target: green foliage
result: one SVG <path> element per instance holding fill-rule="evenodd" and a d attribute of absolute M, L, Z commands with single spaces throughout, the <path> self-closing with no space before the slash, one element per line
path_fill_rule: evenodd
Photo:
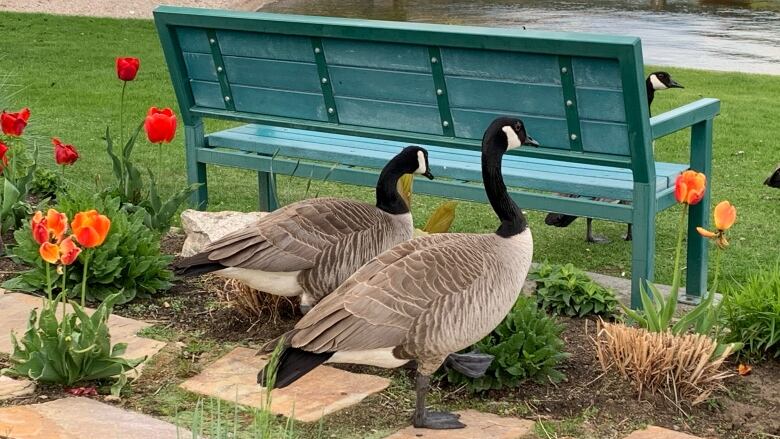
<path fill-rule="evenodd" d="M 618 303 L 613 292 L 591 280 L 584 271 L 576 268 L 572 264 L 560 265 L 545 263 L 539 265 L 529 273 L 528 279 L 536 281 L 537 289 L 536 295 L 539 306 L 556 314 L 561 315 L 582 317 L 593 314 L 607 317 L 613 315 Z"/>
<path fill-rule="evenodd" d="M 723 335 L 724 341 L 740 343 L 744 345 L 742 354 L 750 359 L 755 360 L 769 357 L 780 358 L 780 260 L 772 266 L 751 272 L 745 284 L 732 290 L 724 297 L 723 306 L 723 315 L 728 332 Z"/>
<path fill-rule="evenodd" d="M 458 384 L 467 384 L 472 391 L 482 391 L 507 387 L 517 387 L 524 379 L 533 379 L 539 382 L 551 381 L 558 382 L 565 376 L 554 368 L 569 355 L 563 351 L 564 343 L 560 337 L 564 327 L 538 308 L 533 298 L 521 296 L 500 325 L 490 334 L 470 348 L 495 357 L 485 376 L 477 379 L 471 379 L 453 370 L 449 370 L 447 376 L 448 381 Z"/>
<path fill-rule="evenodd" d="M 161 254 L 159 235 L 144 224 L 144 212 L 140 211 L 130 214 L 121 209 L 119 199 L 110 197 L 103 194 L 91 195 L 83 193 L 76 193 L 61 197 L 58 209 L 72 219 L 77 212 L 95 209 L 110 218 L 111 226 L 107 239 L 101 246 L 87 250 L 91 254 L 88 268 L 87 299 L 104 301 L 112 293 L 120 293 L 117 303 L 126 303 L 137 297 L 147 298 L 158 291 L 170 288 L 173 273 L 167 268 L 173 257 Z M 38 252 L 39 245 L 32 237 L 29 224 L 13 233 L 18 245 L 11 250 L 13 257 L 34 268 L 2 284 L 6 289 L 29 291 L 44 291 L 46 284 L 45 264 L 41 259 Z M 68 267 L 66 287 L 70 297 L 74 297 L 80 290 L 84 256 L 83 252 L 76 263 Z M 62 283 L 61 274 L 52 273 L 53 284 L 59 287 Z"/>
<path fill-rule="evenodd" d="M 12 332 L 13 353 L 10 358 L 12 366 L 2 371 L 5 375 L 28 378 L 37 381 L 71 386 L 79 382 L 105 379 L 115 376 L 121 376 L 141 363 L 146 357 L 127 361 L 122 357 L 128 345 L 119 342 L 112 347 L 107 322 L 113 307 L 121 295 L 115 294 L 108 297 L 90 317 L 77 303 L 72 302 L 74 313 L 67 313 L 62 320 L 58 322 L 56 305 L 46 300 L 39 316 L 36 309 L 31 311 L 26 332 L 20 342 Z"/>
<path fill-rule="evenodd" d="M 32 212 L 33 208 L 26 200 L 32 184 L 37 167 L 38 149 L 35 145 L 31 156 L 28 155 L 27 151 L 21 144 L 10 145 L 11 149 L 6 153 L 10 156 L 9 163 L 3 171 L 3 181 L 0 193 L 0 230 L 4 233 L 12 229 L 17 229 Z"/>
<path fill-rule="evenodd" d="M 147 169 L 149 177 L 149 190 L 146 189 L 141 171 L 132 161 L 131 156 L 137 138 L 143 125 L 141 124 L 136 129 L 122 149 L 121 155 L 115 154 L 109 128 L 106 129 L 107 154 L 111 157 L 113 173 L 117 183 L 108 192 L 119 197 L 124 209 L 132 213 L 143 212 L 145 225 L 164 234 L 169 230 L 173 218 L 180 207 L 199 186 L 199 184 L 193 184 L 185 187 L 175 193 L 164 202 L 160 198 L 157 182 L 151 170 Z"/>
<path fill-rule="evenodd" d="M 59 174 L 47 168 L 39 168 L 35 170 L 32 183 L 30 189 L 31 192 L 42 197 L 53 197 L 63 186 L 63 180 Z"/>

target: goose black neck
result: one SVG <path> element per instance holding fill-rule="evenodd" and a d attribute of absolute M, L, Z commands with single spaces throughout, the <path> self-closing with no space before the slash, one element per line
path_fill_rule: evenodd
<path fill-rule="evenodd" d="M 488 199 L 494 211 L 501 221 L 501 224 L 497 230 L 496 234 L 503 237 L 510 237 L 518 234 L 524 231 L 527 227 L 527 222 L 522 212 L 509 195 L 503 179 L 501 167 L 502 163 L 503 151 L 496 147 L 489 145 L 483 146 L 482 155 L 482 175 L 485 188 Z"/>
<path fill-rule="evenodd" d="M 398 182 L 405 172 L 403 170 L 401 157 L 396 156 L 384 167 L 380 174 L 376 188 L 376 207 L 390 214 L 400 214 L 409 213 L 409 208 L 402 198 L 397 188 Z"/>
<path fill-rule="evenodd" d="M 647 96 L 648 102 L 648 111 L 650 111 L 650 107 L 654 99 L 655 89 L 649 77 L 646 81 Z"/>

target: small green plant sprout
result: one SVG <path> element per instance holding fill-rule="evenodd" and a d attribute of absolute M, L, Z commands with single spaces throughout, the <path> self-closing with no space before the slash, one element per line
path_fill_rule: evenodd
<path fill-rule="evenodd" d="M 537 289 L 536 296 L 538 304 L 542 309 L 550 311 L 555 314 L 573 317 L 583 317 L 589 315 L 596 315 L 604 317 L 611 317 L 619 304 L 613 292 L 590 279 L 584 271 L 576 268 L 571 264 L 561 265 L 555 265 L 545 262 L 535 267 L 529 274 L 528 279 L 536 282 Z"/>
<path fill-rule="evenodd" d="M 454 370 L 449 370 L 446 375 L 449 382 L 457 384 L 464 384 L 473 391 L 478 392 L 487 390 L 518 386 L 523 380 L 532 379 L 541 382 L 549 381 L 558 382 L 565 376 L 554 368 L 570 354 L 563 352 L 564 343 L 560 336 L 564 328 L 537 306 L 533 298 L 520 296 L 512 309 L 499 326 L 483 339 L 468 349 L 491 355 L 495 357 L 484 377 L 473 379 L 469 378 Z"/>

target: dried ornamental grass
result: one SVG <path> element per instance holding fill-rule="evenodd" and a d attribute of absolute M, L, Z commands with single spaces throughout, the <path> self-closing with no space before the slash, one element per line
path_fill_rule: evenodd
<path fill-rule="evenodd" d="M 721 381 L 733 373 L 721 369 L 722 362 L 732 353 L 732 347 L 728 346 L 720 355 L 714 356 L 718 346 L 717 342 L 701 334 L 674 335 L 670 332 L 649 332 L 645 329 L 629 327 L 625 325 L 600 322 L 595 342 L 598 359 L 605 373 L 612 368 L 635 383 L 640 397 L 644 391 L 659 392 L 671 399 L 679 406 L 680 401 L 685 400 L 695 405 L 707 400 L 713 391 L 722 386 Z"/>
<path fill-rule="evenodd" d="M 230 307 L 236 310 L 241 316 L 254 322 L 258 321 L 265 315 L 271 323 L 275 323 L 282 318 L 283 315 L 291 315 L 295 314 L 297 305 L 294 301 L 286 297 L 273 295 L 260 291 L 254 289 L 239 281 L 232 279 L 227 279 L 222 288 L 216 291 L 220 299 L 228 303 Z"/>

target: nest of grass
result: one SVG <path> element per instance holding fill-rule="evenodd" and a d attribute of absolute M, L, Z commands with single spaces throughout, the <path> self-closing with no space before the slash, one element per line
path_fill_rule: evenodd
<path fill-rule="evenodd" d="M 598 326 L 595 342 L 598 359 L 605 373 L 613 369 L 636 384 L 640 399 L 644 391 L 661 393 L 681 410 L 681 401 L 688 401 L 692 406 L 707 400 L 713 391 L 723 387 L 720 381 L 734 374 L 721 369 L 722 362 L 732 353 L 732 347 L 727 347 L 720 355 L 715 355 L 719 343 L 708 337 L 700 334 L 674 335 L 670 332 L 656 333 L 640 328 L 629 327 L 623 324 L 614 324 L 601 321 Z"/>
<path fill-rule="evenodd" d="M 247 319 L 254 323 L 264 318 L 274 324 L 286 317 L 294 316 L 298 308 L 298 299 L 273 295 L 254 289 L 239 281 L 232 279 L 226 279 L 222 288 L 216 289 L 217 296 L 242 317 Z"/>

